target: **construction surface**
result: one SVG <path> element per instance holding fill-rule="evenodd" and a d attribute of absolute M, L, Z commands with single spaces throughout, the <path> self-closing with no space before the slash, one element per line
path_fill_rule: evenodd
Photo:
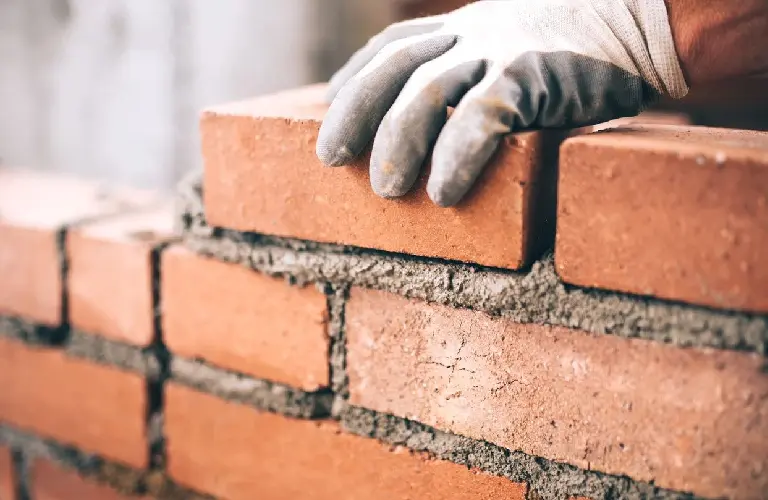
<path fill-rule="evenodd" d="M 768 139 L 765 134 L 649 123 L 638 120 L 574 132 L 571 137 L 539 132 L 511 138 L 479 188 L 458 209 L 436 209 L 419 190 L 400 201 L 376 200 L 369 190 L 364 162 L 349 169 L 323 170 L 311 154 L 322 111 L 317 87 L 207 110 L 202 120 L 204 171 L 181 184 L 175 207 L 160 197 L 9 169 L 0 170 L 0 275 L 9 276 L 0 292 L 0 385 L 9 389 L 0 392 L 0 499 L 22 500 L 211 498 L 233 500 L 259 498 L 610 499 L 768 498 L 768 435 L 763 428 L 768 409 L 768 267 L 760 252 L 768 243 Z M 666 180 L 667 189 L 654 191 L 649 172 Z"/>

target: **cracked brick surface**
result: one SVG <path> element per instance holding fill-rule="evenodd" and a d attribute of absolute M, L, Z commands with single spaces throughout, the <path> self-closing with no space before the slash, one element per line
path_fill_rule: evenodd
<path fill-rule="evenodd" d="M 768 468 L 768 434 L 757 431 L 768 410 L 768 375 L 763 370 L 763 359 L 758 355 L 706 349 L 681 349 L 644 340 L 626 339 L 563 328 L 518 323 L 473 311 L 456 309 L 407 299 L 383 292 L 353 288 L 346 308 L 347 362 L 349 377 L 350 404 L 403 417 L 508 448 L 610 474 L 623 475 L 669 488 L 713 497 L 726 496 L 747 497 L 754 492 L 768 490 L 768 479 L 760 472 Z"/>

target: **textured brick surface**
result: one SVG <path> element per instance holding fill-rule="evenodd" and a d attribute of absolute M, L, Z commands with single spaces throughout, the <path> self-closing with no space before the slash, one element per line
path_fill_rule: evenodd
<path fill-rule="evenodd" d="M 614 474 L 626 474 L 637 480 L 655 481 L 658 486 L 694 492 L 711 497 L 754 498 L 756 492 L 768 490 L 768 436 L 760 427 L 768 414 L 768 375 L 762 370 L 763 359 L 757 355 L 715 350 L 683 349 L 649 341 L 592 335 L 578 331 L 494 319 L 482 313 L 426 304 L 377 291 L 353 289 L 346 311 L 350 403 L 414 420 L 534 455 Z"/>
<path fill-rule="evenodd" d="M 551 224 L 554 213 L 554 183 L 545 179 L 554 175 L 554 156 L 557 152 L 556 134 L 525 133 L 508 138 L 473 190 L 459 207 L 450 209 L 439 208 L 426 197 L 424 175 L 408 196 L 395 201 L 378 198 L 370 188 L 366 158 L 351 167 L 324 168 L 315 155 L 315 144 L 320 123 L 326 108 L 322 103 L 324 86 L 313 86 L 250 101 L 220 106 L 204 113 L 201 122 L 203 155 L 205 164 L 204 189 L 206 216 L 211 225 L 261 233 L 479 263 L 490 266 L 516 268 L 551 241 Z"/>
<path fill-rule="evenodd" d="M 69 261 L 69 295 L 70 321 L 74 327 L 87 332 L 101 335 L 116 340 L 139 345 L 148 345 L 152 340 L 154 314 L 152 300 L 152 250 L 155 245 L 173 236 L 173 214 L 172 205 L 162 209 L 128 214 L 85 225 L 69 232 L 67 236 L 67 249 Z"/>
<path fill-rule="evenodd" d="M 682 126 L 691 125 L 691 118 L 687 115 L 681 112 L 663 111 L 646 111 L 634 117 L 624 117 L 594 125 L 580 128 L 573 130 L 572 135 L 576 136 L 612 128 L 641 125 L 677 125 Z"/>
<path fill-rule="evenodd" d="M 556 256 L 556 268 L 565 281 L 579 285 L 617 290 L 722 308 L 768 312 L 768 262 L 765 258 L 768 236 L 768 133 L 687 127 L 637 126 L 610 130 L 569 140 L 562 148 L 561 155 Z"/>
<path fill-rule="evenodd" d="M 170 474 L 176 480 L 191 487 L 232 500 L 260 498 L 264 500 L 298 498 L 309 500 L 378 499 L 482 499 L 501 498 L 513 500 L 525 498 L 525 486 L 497 477 L 475 472 L 450 462 L 431 460 L 425 456 L 390 447 L 373 440 L 341 433 L 336 423 L 291 419 L 226 402 L 171 383 L 167 388 L 166 430 Z"/>
<path fill-rule="evenodd" d="M 18 316 L 32 321 L 49 325 L 57 325 L 61 319 L 61 284 L 60 267 L 57 249 L 57 232 L 62 226 L 102 215 L 153 202 L 155 197 L 150 193 L 120 191 L 82 180 L 25 170 L 2 167 L 0 171 L 0 275 L 3 281 L 0 291 L 0 314 Z"/>
<path fill-rule="evenodd" d="M 315 390 L 329 385 L 329 343 L 326 330 L 327 316 L 326 296 L 314 287 L 291 287 L 283 280 L 260 274 L 241 266 L 199 256 L 181 247 L 173 247 L 162 254 L 162 288 L 163 330 L 166 343 L 175 354 L 191 358 L 201 358 L 215 365 L 257 377 L 290 385 L 306 390 Z"/>
<path fill-rule="evenodd" d="M 11 451 L 9 448 L 0 446 L 0 500 L 16 500 L 15 493 L 15 482 L 14 478 Z"/>
<path fill-rule="evenodd" d="M 76 472 L 63 469 L 45 460 L 36 460 L 30 474 L 32 499 L 37 500 L 149 500 L 148 497 L 127 496 L 119 493 L 106 486 L 94 483 L 79 476 Z"/>
<path fill-rule="evenodd" d="M 58 440 L 136 467 L 144 467 L 147 463 L 148 447 L 145 432 L 146 397 L 145 381 L 137 375 L 67 357 L 62 351 L 32 347 L 0 337 L 0 401 L 0 421 Z"/>

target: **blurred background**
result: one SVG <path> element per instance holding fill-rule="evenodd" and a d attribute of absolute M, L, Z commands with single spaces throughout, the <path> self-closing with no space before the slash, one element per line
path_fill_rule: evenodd
<path fill-rule="evenodd" d="M 197 114 L 203 107 L 327 79 L 368 38 L 395 20 L 446 11 L 465 4 L 467 0 L 0 0 L 0 164 L 24 166 L 89 176 L 144 188 L 171 189 L 184 173 L 200 166 L 197 131 Z M 768 129 L 768 97 L 763 82 L 736 82 L 710 89 L 700 89 L 683 102 L 663 103 L 658 107 L 679 109 L 691 115 L 695 123 L 742 128 Z"/>

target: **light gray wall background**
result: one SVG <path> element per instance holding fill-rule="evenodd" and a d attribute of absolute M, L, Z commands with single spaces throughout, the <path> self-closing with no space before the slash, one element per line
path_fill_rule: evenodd
<path fill-rule="evenodd" d="M 197 116 L 202 107 L 324 80 L 364 41 L 392 20 L 391 3 L 383 0 L 0 0 L 0 163 L 74 173 L 140 187 L 170 189 L 186 171 L 199 167 Z"/>

